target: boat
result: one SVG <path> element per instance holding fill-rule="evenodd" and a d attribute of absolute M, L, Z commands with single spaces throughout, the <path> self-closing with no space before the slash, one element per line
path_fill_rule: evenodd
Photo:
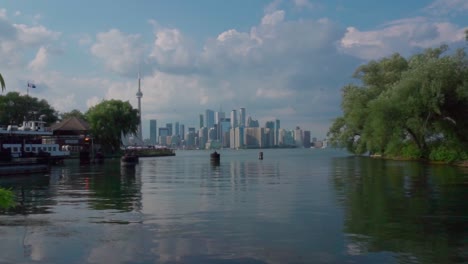
<path fill-rule="evenodd" d="M 214 152 L 210 154 L 210 159 L 213 160 L 220 160 L 220 154 L 216 151 L 214 151 Z"/>
<path fill-rule="evenodd" d="M 36 157 L 47 153 L 49 157 L 49 161 L 57 163 L 62 161 L 66 158 L 70 156 L 70 151 L 64 149 L 60 149 L 60 146 L 53 140 L 45 138 L 52 136 L 53 132 L 46 129 L 45 122 L 41 120 L 37 121 L 24 121 L 21 126 L 8 125 L 7 127 L 0 128 L 0 145 L 2 149 L 9 151 L 12 158 L 27 158 Z"/>
<path fill-rule="evenodd" d="M 11 153 L 9 149 L 4 149 L 0 151 L 0 176 L 12 176 L 20 174 L 34 173 L 47 172 L 50 168 L 49 163 L 50 165 L 49 157 L 51 156 L 46 153 L 43 153 L 34 157 L 12 157 Z"/>
<path fill-rule="evenodd" d="M 124 166 L 134 166 L 139 163 L 139 156 L 132 152 L 126 152 L 121 158 L 121 165 Z"/>

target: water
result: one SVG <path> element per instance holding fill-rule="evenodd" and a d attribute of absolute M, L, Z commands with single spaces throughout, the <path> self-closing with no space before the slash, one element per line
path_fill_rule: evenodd
<path fill-rule="evenodd" d="M 69 161 L 63 166 L 54 167 L 49 174 L 0 178 L 0 186 L 13 188 L 19 204 L 14 210 L 0 212 L 0 263 L 269 263 L 468 263 L 468 249 L 468 173 L 466 169 L 447 166 L 352 157 L 342 152 L 329 149 L 295 149 L 291 150 L 264 150 L 264 160 L 258 160 L 258 150 L 222 151 L 220 164 L 211 164 L 208 151 L 178 151 L 175 157 L 145 158 L 133 169 L 121 169 L 118 160 L 107 160 L 103 165 L 81 166 L 75 161 Z"/>

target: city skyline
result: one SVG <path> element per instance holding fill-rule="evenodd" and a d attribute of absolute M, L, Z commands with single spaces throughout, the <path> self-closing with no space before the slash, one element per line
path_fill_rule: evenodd
<path fill-rule="evenodd" d="M 4 66 L 0 71 L 6 82 L 6 92 L 16 91 L 26 95 L 28 81 L 37 87 L 28 91 L 31 96 L 46 100 L 61 113 L 77 109 L 83 112 L 103 100 L 114 99 L 128 101 L 137 109 L 138 100 L 135 96 L 139 71 L 141 75 L 143 137 L 148 138 L 148 122 L 151 118 L 197 126 L 198 120 L 195 115 L 210 108 L 216 111 L 221 108 L 227 115 L 232 107 L 239 111 L 243 106 L 262 123 L 278 118 L 284 127 L 300 126 L 321 138 L 325 136 L 333 120 L 342 114 L 340 107 L 342 86 L 357 82 L 351 76 L 360 65 L 397 53 L 407 57 L 426 49 L 448 44 L 450 53 L 466 45 L 464 31 L 467 27 L 468 3 L 461 0 L 380 1 L 364 0 L 349 1 L 335 0 L 287 0 L 229 1 L 202 0 L 198 1 L 121 1 L 117 4 L 111 0 L 93 1 L 60 1 L 54 0 L 32 1 L 3 1 L 0 8 L 0 58 Z"/>

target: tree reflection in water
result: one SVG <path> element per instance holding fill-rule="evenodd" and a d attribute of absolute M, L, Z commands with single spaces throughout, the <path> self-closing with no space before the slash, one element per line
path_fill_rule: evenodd
<path fill-rule="evenodd" d="M 348 234 L 349 242 L 348 248 L 350 254 L 364 254 L 368 252 L 390 251 L 396 253 L 400 263 L 462 263 L 468 261 L 468 246 L 467 242 L 468 234 L 468 205 L 465 201 L 468 196 L 464 174 L 459 168 L 447 166 L 435 166 L 414 162 L 407 162 L 380 160 L 362 157 L 350 157 L 333 159 L 333 174 L 331 178 L 338 195 L 339 202 L 345 207 L 344 231 Z"/>

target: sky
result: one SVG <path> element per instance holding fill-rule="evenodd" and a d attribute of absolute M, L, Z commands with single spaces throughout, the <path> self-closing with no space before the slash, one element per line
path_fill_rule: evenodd
<path fill-rule="evenodd" d="M 280 119 L 282 128 L 293 129 L 297 126 L 311 131 L 312 137 L 323 138 L 334 119 L 342 114 L 340 106 L 342 87 L 356 81 L 352 75 L 357 66 L 397 53 L 406 57 L 429 48 L 447 44 L 452 50 L 466 46 L 464 32 L 468 25 L 468 0 L 377 1 L 373 0 L 276 0 L 272 1 L 256 0 L 221 1 L 217 0 L 147 0 L 125 1 L 121 0 L 77 1 L 47 0 L 38 1 L 13 0 L 0 3 L 0 71 L 6 82 L 7 90 L 27 94 L 27 82 L 33 82 L 37 88 L 28 90 L 30 95 L 45 100 L 61 113 L 77 109 L 84 112 L 103 100 L 114 99 L 129 101 L 136 109 L 139 71 L 141 75 L 143 135 L 149 138 L 149 119 L 157 119 L 158 126 L 178 122 L 188 127 L 198 127 L 198 116 L 208 109 L 229 113 L 233 109 L 246 108 L 247 115 L 260 121 L 261 126 L 268 120 Z"/>

